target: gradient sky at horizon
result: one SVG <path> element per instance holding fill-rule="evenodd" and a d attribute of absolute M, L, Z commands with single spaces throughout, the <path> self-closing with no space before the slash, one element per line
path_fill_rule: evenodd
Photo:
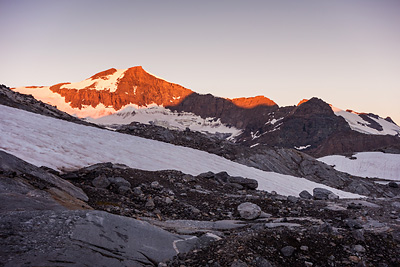
<path fill-rule="evenodd" d="M 140 65 L 149 72 L 200 93 L 211 93 L 217 96 L 234 97 L 264 95 L 273 100 L 281 106 L 294 105 L 304 98 L 318 97 L 339 108 L 376 113 L 383 117 L 390 116 L 400 125 L 400 0 L 345 0 L 325 1 L 321 0 L 237 1 L 150 1 L 36 0 L 0 0 L 0 82 L 11 87 L 31 85 L 51 85 L 61 82 L 78 82 L 96 73 L 113 67 L 119 69 Z"/>

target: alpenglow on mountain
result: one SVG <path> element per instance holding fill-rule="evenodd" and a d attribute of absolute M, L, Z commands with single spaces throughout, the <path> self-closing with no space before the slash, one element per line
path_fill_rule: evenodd
<path fill-rule="evenodd" d="M 318 157 L 327 155 L 380 150 L 400 151 L 400 127 L 389 118 L 384 119 L 374 114 L 338 109 L 317 98 L 302 101 L 296 106 L 279 107 L 275 102 L 263 96 L 231 99 L 199 94 L 180 85 L 163 80 L 147 72 L 141 66 L 120 70 L 114 68 L 98 73 L 83 81 L 74 83 L 61 83 L 50 86 L 33 86 L 13 88 L 17 92 L 31 94 L 37 99 L 55 106 L 63 111 L 91 122 L 108 126 L 126 124 L 134 122 L 149 123 L 169 128 L 182 130 L 186 129 L 217 134 L 232 141 L 253 147 L 261 145 L 276 147 L 294 148 Z"/>

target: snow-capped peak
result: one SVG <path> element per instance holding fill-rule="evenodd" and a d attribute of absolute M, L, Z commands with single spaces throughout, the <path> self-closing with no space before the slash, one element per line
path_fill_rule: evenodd
<path fill-rule="evenodd" d="M 178 104 L 194 92 L 179 85 L 168 82 L 146 72 L 141 66 L 125 69 L 110 69 L 96 74 L 91 77 L 80 82 L 58 84 L 48 87 L 21 87 L 12 89 L 20 93 L 33 95 L 37 99 L 49 104 L 54 105 L 61 110 L 73 115 L 83 118 L 89 117 L 96 118 L 112 114 L 131 104 L 141 107 L 145 107 L 153 103 L 159 106 L 173 106 Z"/>

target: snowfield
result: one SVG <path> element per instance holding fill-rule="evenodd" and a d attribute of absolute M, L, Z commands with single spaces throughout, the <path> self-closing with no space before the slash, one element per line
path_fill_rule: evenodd
<path fill-rule="evenodd" d="M 370 118 L 382 126 L 382 132 L 370 127 L 370 123 L 366 121 L 356 113 L 352 112 L 345 111 L 335 107 L 331 106 L 336 116 L 340 116 L 344 118 L 347 122 L 352 130 L 360 132 L 365 134 L 384 135 L 400 135 L 400 127 L 397 125 L 387 121 L 380 117 L 376 118 L 370 116 Z"/>
<path fill-rule="evenodd" d="M 133 168 L 153 171 L 158 170 L 174 169 L 193 175 L 209 171 L 215 172 L 226 171 L 231 175 L 252 178 L 258 181 L 260 190 L 275 191 L 280 194 L 297 196 L 303 190 L 311 191 L 316 187 L 326 188 L 343 198 L 358 198 L 358 195 L 342 191 L 301 178 L 270 172 L 266 172 L 239 164 L 209 153 L 179 146 L 87 126 L 72 123 L 0 105 L 0 149 L 1 149 L 37 166 L 45 166 L 60 170 L 75 169 L 101 162 L 111 162 L 125 164 Z"/>
<path fill-rule="evenodd" d="M 86 118 L 87 121 L 97 124 L 106 126 L 115 125 L 120 125 L 129 124 L 133 122 L 139 122 L 145 124 L 153 124 L 167 128 L 177 130 L 184 130 L 188 128 L 193 131 L 205 132 L 214 134 L 217 133 L 229 134 L 231 139 L 232 138 L 242 133 L 242 130 L 224 125 L 219 119 L 209 118 L 204 119 L 190 112 L 174 112 L 169 109 L 154 104 L 144 107 L 140 107 L 134 104 L 130 104 L 113 114 L 94 119 L 90 118 Z"/>
<path fill-rule="evenodd" d="M 94 79 L 90 78 L 80 82 L 66 84 L 61 86 L 61 88 L 70 89 L 76 89 L 78 90 L 87 88 L 91 86 L 97 90 L 109 90 L 110 92 L 114 92 L 116 91 L 119 80 L 123 78 L 127 69 L 118 69 L 113 74 Z"/>
<path fill-rule="evenodd" d="M 328 156 L 320 158 L 319 160 L 329 165 L 334 165 L 336 170 L 342 171 L 356 176 L 372 178 L 382 178 L 384 179 L 400 181 L 400 154 L 389 154 L 381 152 L 361 152 L 354 155 L 355 159 L 351 159 L 344 156 L 336 155 Z"/>
<path fill-rule="evenodd" d="M 32 95 L 36 99 L 48 104 L 55 106 L 60 110 L 65 112 L 73 116 L 81 118 L 91 117 L 92 118 L 97 118 L 115 113 L 116 111 L 114 108 L 105 106 L 101 103 L 95 107 L 95 108 L 89 105 L 82 108 L 82 109 L 70 107 L 70 103 L 65 102 L 65 97 L 63 97 L 59 94 L 51 91 L 49 86 L 44 86 L 40 87 L 17 87 L 12 90 L 23 94 Z"/>

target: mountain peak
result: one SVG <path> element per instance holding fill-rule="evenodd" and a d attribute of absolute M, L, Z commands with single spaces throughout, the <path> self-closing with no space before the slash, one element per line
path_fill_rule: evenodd
<path fill-rule="evenodd" d="M 248 109 L 253 108 L 257 106 L 263 105 L 264 106 L 273 106 L 277 105 L 275 102 L 265 96 L 259 95 L 260 96 L 250 97 L 243 97 L 239 98 L 227 99 L 229 100 L 237 106 L 242 108 L 246 108 Z"/>
<path fill-rule="evenodd" d="M 329 115 L 333 115 L 334 113 L 332 109 L 329 104 L 328 104 L 321 99 L 314 97 L 313 97 L 294 108 L 293 113 L 297 116 L 307 116 L 320 114 Z"/>
<path fill-rule="evenodd" d="M 139 106 L 146 106 L 151 104 L 155 104 L 161 106 L 177 105 L 187 96 L 194 92 L 177 84 L 171 83 L 157 77 L 145 71 L 142 66 L 137 66 L 126 69 L 118 69 L 112 68 L 98 73 L 83 81 L 75 83 L 65 83 L 53 85 L 49 89 L 54 93 L 60 94 L 71 107 L 80 109 L 88 107 L 95 108 L 99 105 L 103 105 L 104 107 L 114 109 L 114 112 L 119 110 L 125 106 L 131 104 Z"/>
<path fill-rule="evenodd" d="M 308 99 L 303 99 L 300 101 L 298 101 L 300 102 L 296 105 L 299 106 L 304 103 L 308 101 Z"/>

